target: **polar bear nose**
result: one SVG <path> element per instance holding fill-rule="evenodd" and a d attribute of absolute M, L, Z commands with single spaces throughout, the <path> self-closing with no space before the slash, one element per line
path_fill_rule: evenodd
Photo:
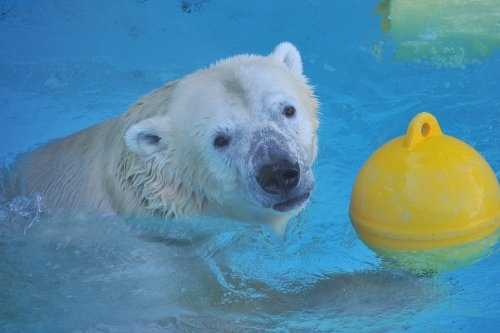
<path fill-rule="evenodd" d="M 300 168 L 298 163 L 294 163 L 286 159 L 281 159 L 272 163 L 266 164 L 261 167 L 257 176 L 257 180 L 260 185 L 267 193 L 274 194 L 287 194 L 288 191 L 296 187 L 299 181 L 300 175 Z"/>

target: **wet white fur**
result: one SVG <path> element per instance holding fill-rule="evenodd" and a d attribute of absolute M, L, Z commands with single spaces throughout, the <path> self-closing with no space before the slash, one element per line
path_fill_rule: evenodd
<path fill-rule="evenodd" d="M 290 136 L 294 143 L 307 157 L 308 165 L 312 164 L 317 155 L 317 102 L 303 74 L 300 54 L 292 44 L 285 42 L 278 45 L 269 56 L 241 55 L 222 60 L 211 66 L 186 76 L 144 96 L 123 115 L 50 144 L 24 159 L 20 164 L 25 169 L 29 190 L 42 192 L 51 205 L 59 207 L 77 207 L 135 215 L 155 215 L 167 218 L 196 216 L 202 214 L 210 214 L 239 219 L 272 223 L 285 221 L 297 213 L 281 214 L 259 207 L 251 197 L 246 182 L 248 163 L 243 159 L 249 148 L 248 136 L 259 128 L 269 126 Z M 215 150 L 213 144 L 214 134 L 225 133 L 238 139 L 238 147 L 220 151 Z M 297 110 L 296 117 L 283 125 L 279 119 L 283 103 L 293 103 Z M 159 142 L 144 139 L 151 135 L 159 137 Z"/>

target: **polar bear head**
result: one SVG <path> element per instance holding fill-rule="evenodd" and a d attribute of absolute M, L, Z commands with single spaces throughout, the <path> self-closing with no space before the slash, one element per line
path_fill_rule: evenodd
<path fill-rule="evenodd" d="M 153 214 L 168 217 L 185 217 L 202 214 L 210 214 L 242 220 L 268 223 L 279 229 L 286 221 L 300 212 L 308 201 L 314 186 L 314 181 L 311 166 L 317 155 L 317 101 L 303 74 L 300 54 L 292 44 L 285 42 L 278 45 L 269 56 L 241 55 L 222 60 L 206 69 L 197 71 L 171 84 L 168 97 L 154 115 L 133 124 L 125 130 L 125 142 L 129 152 L 135 156 L 135 163 L 130 163 L 127 178 L 141 200 Z M 149 103 L 147 95 L 141 104 Z"/>

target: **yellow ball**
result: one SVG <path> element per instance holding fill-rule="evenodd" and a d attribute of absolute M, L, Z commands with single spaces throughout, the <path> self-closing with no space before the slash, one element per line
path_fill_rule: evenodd
<path fill-rule="evenodd" d="M 370 247 L 382 256 L 392 259 L 397 263 L 410 270 L 447 270 L 472 263 L 486 253 L 498 239 L 497 229 L 500 224 L 500 186 L 492 169 L 482 156 L 470 146 L 455 138 L 443 134 L 435 117 L 426 112 L 418 114 L 410 123 L 406 135 L 396 138 L 379 148 L 366 162 L 359 173 L 353 187 L 349 212 L 351 221 L 361 239 Z"/>

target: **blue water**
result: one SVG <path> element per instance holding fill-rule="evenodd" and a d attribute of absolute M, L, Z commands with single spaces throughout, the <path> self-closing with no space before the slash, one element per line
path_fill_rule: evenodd
<path fill-rule="evenodd" d="M 290 222 L 284 239 L 280 239 L 265 227 L 213 220 L 161 225 L 154 221 L 125 221 L 121 218 L 67 213 L 44 214 L 37 198 L 13 198 L 4 190 L 0 191 L 0 332 L 419 332 L 494 332 L 500 324 L 500 247 L 477 264 L 460 270 L 420 277 L 386 267 L 383 262 L 358 239 L 347 217 L 352 182 L 364 161 L 381 144 L 405 132 L 408 121 L 421 110 L 434 112 L 444 132 L 462 139 L 479 151 L 500 176 L 500 56 L 498 52 L 474 63 L 452 68 L 420 60 L 396 61 L 392 56 L 396 43 L 380 29 L 381 18 L 374 14 L 377 1 L 250 1 L 212 0 L 176 1 L 65 1 L 61 0 L 15 1 L 1 0 L 0 5 L 0 163 L 8 167 L 17 154 L 124 112 L 138 97 L 168 81 L 205 66 L 221 58 L 240 53 L 268 54 L 282 40 L 292 41 L 301 51 L 305 70 L 321 103 L 320 154 L 314 169 L 317 184 L 311 203 L 302 215 Z"/>

